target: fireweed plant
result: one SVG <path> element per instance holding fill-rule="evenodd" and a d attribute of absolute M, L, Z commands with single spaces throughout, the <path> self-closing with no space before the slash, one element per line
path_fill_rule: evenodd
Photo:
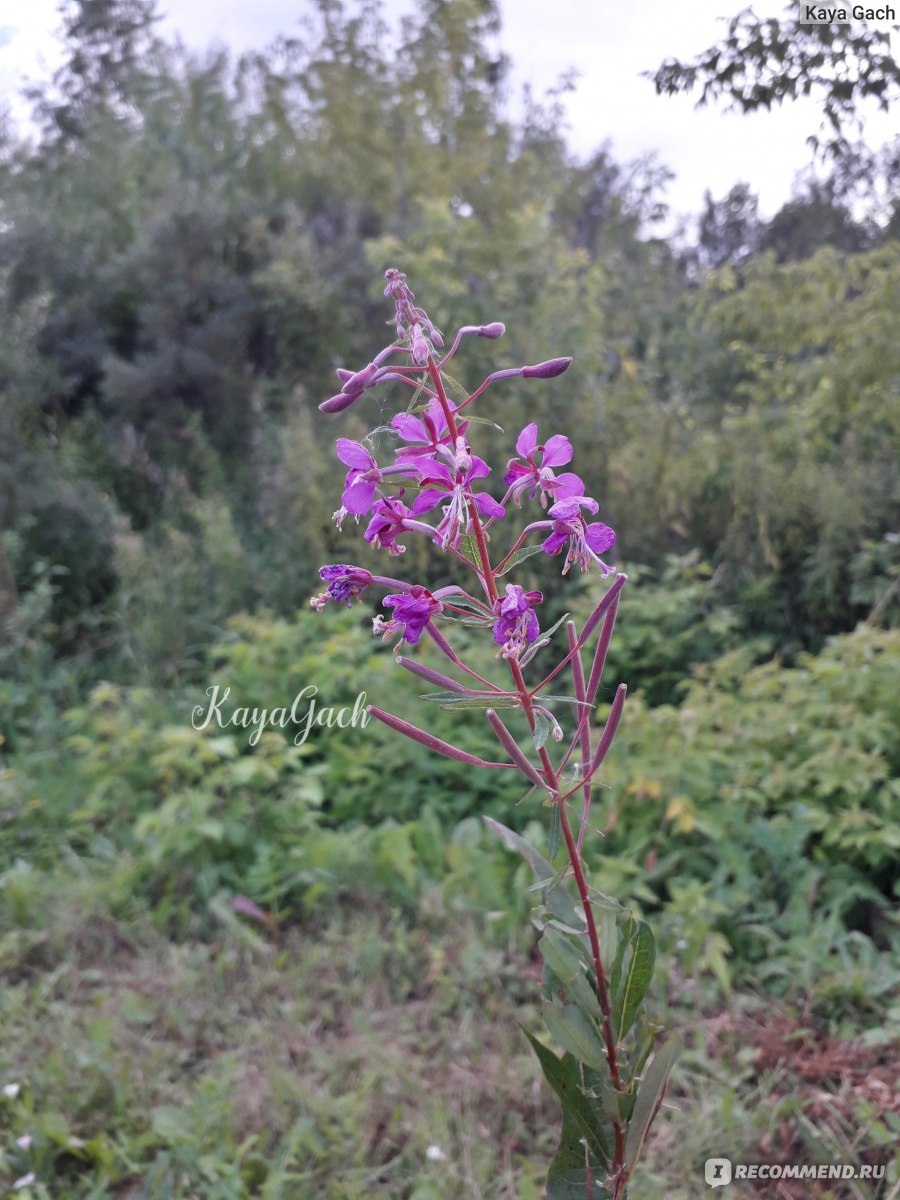
<path fill-rule="evenodd" d="M 656 946 L 649 926 L 589 884 L 581 850 L 589 823 L 593 783 L 613 742 L 627 691 L 620 684 L 598 739 L 591 723 L 625 577 L 601 558 L 616 542 L 613 530 L 593 518 L 599 507 L 576 474 L 563 470 L 574 456 L 569 438 L 557 433 L 542 439 L 535 423 L 521 430 L 503 476 L 504 493 L 500 501 L 483 489 L 491 468 L 469 446 L 473 406 L 498 380 L 557 378 L 573 361 L 566 357 L 491 373 L 469 394 L 446 373 L 465 337 L 498 338 L 506 332 L 502 323 L 461 327 L 446 352 L 442 336 L 416 302 L 402 272 L 387 270 L 385 296 L 394 301 L 396 338 L 359 372 L 338 370 L 343 389 L 318 407 L 325 413 L 341 413 L 382 383 L 408 390 L 408 407 L 391 417 L 390 431 L 397 441 L 392 462 L 378 463 L 369 444 L 338 438 L 337 456 L 347 469 L 336 525 L 367 517 L 364 539 L 399 560 L 409 537 L 425 537 L 474 576 L 470 589 L 454 584 L 431 591 L 420 584 L 347 564 L 326 565 L 319 570 L 327 589 L 310 602 L 320 612 L 330 602 L 351 604 L 372 587 L 383 589 L 385 614 L 374 617 L 374 634 L 393 641 L 398 666 L 436 688 L 421 699 L 455 711 L 469 710 L 490 724 L 502 753 L 499 761 L 486 761 L 374 705 L 368 712 L 398 733 L 450 759 L 489 770 L 520 772 L 533 795 L 550 809 L 549 861 L 511 830 L 486 816 L 485 821 L 507 846 L 521 854 L 535 873 L 535 917 L 544 964 L 543 1014 L 549 1034 L 564 1052 L 562 1057 L 527 1032 L 546 1078 L 563 1105 L 561 1141 L 548 1172 L 548 1200 L 622 1200 L 648 1130 L 660 1109 L 677 1047 L 674 1037 L 657 1048 L 658 1029 L 643 1004 L 653 973 Z M 615 577 L 581 629 L 565 617 L 550 629 L 541 629 L 542 593 L 508 581 L 509 573 L 526 559 L 541 553 L 561 560 L 564 576 L 573 567 Z M 484 678 L 458 655 L 445 629 L 451 621 L 479 627 L 493 639 L 503 683 Z M 401 652 L 428 637 L 456 672 L 447 675 Z M 555 666 L 525 678 L 565 621 L 565 643 Z M 517 536 L 502 539 L 503 552 L 493 550 L 511 513 L 529 514 Z M 531 735 L 526 753 L 506 722 L 521 721 Z M 564 670 L 569 673 L 573 695 L 559 695 L 550 688 Z M 554 864 L 562 840 L 567 859 L 561 869 Z M 574 829 L 571 805 L 579 807 Z"/>

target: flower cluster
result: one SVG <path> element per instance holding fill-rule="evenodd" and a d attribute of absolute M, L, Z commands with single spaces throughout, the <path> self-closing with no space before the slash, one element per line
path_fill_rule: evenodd
<path fill-rule="evenodd" d="M 540 443 L 537 424 L 528 424 L 520 433 L 503 477 L 504 493 L 498 500 L 485 486 L 492 468 L 473 452 L 468 438 L 470 424 L 465 411 L 496 381 L 509 378 L 544 379 L 561 375 L 572 362 L 568 357 L 492 373 L 460 403 L 450 402 L 444 386 L 444 371 L 466 335 L 497 339 L 506 331 L 502 323 L 462 327 L 442 359 L 443 337 L 415 300 L 402 271 L 387 271 L 385 295 L 394 301 L 396 339 L 359 372 L 338 371 L 344 387 L 319 407 L 328 414 L 345 410 L 358 401 L 365 392 L 385 383 L 403 384 L 413 392 L 413 408 L 394 414 L 389 426 L 396 439 L 392 461 L 378 463 L 375 446 L 341 437 L 336 442 L 337 457 L 348 469 L 335 522 L 340 529 L 347 517 L 369 517 L 363 539 L 395 556 L 404 553 L 406 535 L 423 535 L 470 566 L 476 560 L 471 547 L 484 544 L 489 528 L 506 517 L 510 503 L 521 509 L 524 500 L 539 502 L 539 516 L 524 527 L 506 558 L 510 560 L 532 534 L 542 534 L 541 549 L 550 556 L 564 552 L 563 575 L 576 563 L 584 572 L 596 564 L 605 575 L 612 570 L 600 557 L 614 545 L 615 533 L 601 521 L 588 524 L 583 513 L 597 514 L 598 502 L 586 494 L 581 476 L 557 469 L 570 463 L 574 454 L 569 438 L 556 433 Z M 525 593 L 515 585 L 507 585 L 505 598 L 499 597 L 489 564 L 482 558 L 476 568 L 483 600 L 463 594 L 470 604 L 483 605 L 504 658 L 519 658 L 540 632 L 534 607 L 541 593 Z M 418 585 L 400 582 L 403 591 L 384 597 L 383 606 L 394 610 L 391 619 L 375 618 L 375 632 L 383 637 L 400 633 L 400 643 L 415 644 L 444 606 Z M 374 579 L 362 569 L 338 564 L 321 569 L 329 589 L 311 601 L 318 610 L 330 601 L 352 603 Z"/>

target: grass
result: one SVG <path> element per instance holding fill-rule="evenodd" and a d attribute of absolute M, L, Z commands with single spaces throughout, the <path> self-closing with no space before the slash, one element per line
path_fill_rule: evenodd
<path fill-rule="evenodd" d="M 11 1194 L 58 1200 L 190 1200 L 313 1200 L 484 1198 L 538 1200 L 558 1129 L 558 1114 L 517 1024 L 539 1029 L 536 1001 L 540 968 L 528 938 L 510 938 L 481 916 L 443 909 L 437 893 L 423 898 L 420 922 L 412 923 L 374 895 L 365 906 L 339 906 L 276 935 L 219 910 L 216 934 L 206 941 L 170 942 L 140 910 L 116 920 L 104 908 L 102 891 L 92 879 L 72 877 L 64 886 L 35 875 L 19 893 L 18 910 L 0 942 L 0 970 L 6 983 L 0 999 L 0 1085 L 19 1084 L 17 1096 L 0 1095 L 0 1183 L 7 1188 L 33 1171 L 35 1181 Z M 900 1128 L 887 1047 L 876 1039 L 867 1047 L 825 1035 L 810 1016 L 741 992 L 727 1005 L 690 991 L 691 1005 L 660 995 L 667 1023 L 680 1025 L 688 1042 L 670 1099 L 630 1191 L 636 1200 L 684 1200 L 704 1193 L 703 1161 L 723 1152 L 738 1161 L 888 1161 Z M 782 1184 L 777 1191 L 731 1189 L 735 1196 L 895 1196 L 897 1162 L 891 1180 L 868 1192 L 851 1185 Z"/>

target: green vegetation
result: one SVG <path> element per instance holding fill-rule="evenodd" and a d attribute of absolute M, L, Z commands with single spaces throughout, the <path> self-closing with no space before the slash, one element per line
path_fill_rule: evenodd
<path fill-rule="evenodd" d="M 393 42 L 373 5 L 316 4 L 303 38 L 235 63 L 223 51 L 200 59 L 158 39 L 145 0 L 72 0 L 62 72 L 35 94 L 39 133 L 0 132 L 0 1089 L 0 1187 L 35 1200 L 470 1196 L 539 1200 L 559 1121 L 515 1021 L 534 1031 L 541 978 L 528 869 L 482 827 L 487 813 L 548 854 L 547 812 L 513 784 L 431 756 L 378 724 L 297 728 L 198 727 L 213 685 L 232 689 L 226 709 L 283 706 L 311 686 L 319 708 L 352 708 L 359 694 L 413 720 L 420 690 L 373 638 L 365 605 L 325 622 L 306 606 L 320 562 L 348 556 L 334 525 L 333 427 L 315 409 L 334 389 L 334 367 L 367 363 L 383 308 L 369 281 L 396 260 L 446 331 L 460 319 L 507 320 L 504 366 L 571 352 L 573 369 L 538 393 L 496 392 L 506 433 L 530 420 L 571 430 L 580 472 L 619 536 L 616 563 L 629 572 L 597 719 L 623 679 L 630 699 L 592 811 L 592 883 L 652 922 L 659 944 L 653 1003 L 687 1045 L 632 1193 L 646 1200 L 696 1197 L 705 1158 L 885 1165 L 881 1183 L 800 1184 L 795 1196 L 889 1197 L 900 1179 L 893 1049 L 898 1027 L 897 853 L 900 848 L 900 472 L 900 360 L 895 327 L 900 277 L 895 209 L 859 208 L 891 175 L 888 156 L 855 160 L 763 222 L 747 187 L 708 205 L 696 247 L 655 236 L 664 180 L 653 165 L 572 160 L 553 100 L 509 118 L 490 2 L 424 0 Z M 528 559 L 518 578 L 544 590 L 552 617 L 593 607 L 588 583 L 563 590 Z M 464 360 L 471 384 L 492 357 L 475 346 Z M 467 724 L 467 749 L 485 755 L 496 743 Z M 434 732 L 453 739 L 456 715 L 435 710 Z M 434 581 L 419 546 L 409 574 Z M 494 662 L 473 634 L 467 657 Z"/>

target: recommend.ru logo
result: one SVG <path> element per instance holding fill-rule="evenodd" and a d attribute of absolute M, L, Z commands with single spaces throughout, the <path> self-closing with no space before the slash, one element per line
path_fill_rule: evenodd
<path fill-rule="evenodd" d="M 711 1158 L 706 1160 L 704 1170 L 705 1180 L 710 1187 L 716 1187 L 729 1184 L 732 1179 L 732 1164 L 729 1158 Z"/>

